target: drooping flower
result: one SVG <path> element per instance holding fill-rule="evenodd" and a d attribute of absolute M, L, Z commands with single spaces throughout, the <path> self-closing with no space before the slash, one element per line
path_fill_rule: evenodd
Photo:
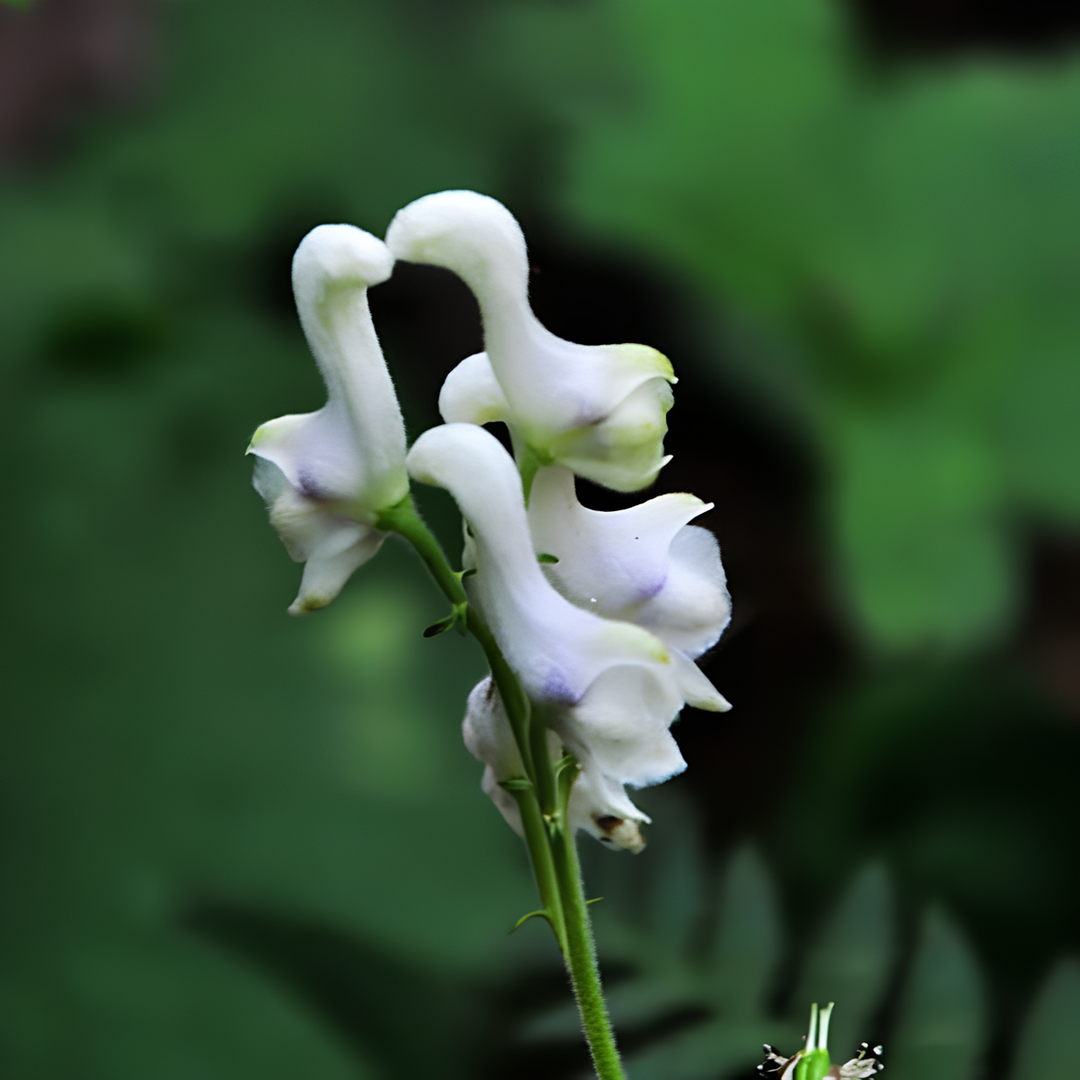
<path fill-rule="evenodd" d="M 557 590 L 574 604 L 607 618 L 631 622 L 650 630 L 668 646 L 696 659 L 716 642 L 730 620 L 731 607 L 718 545 L 712 532 L 687 523 L 713 507 L 686 493 L 664 494 L 633 507 L 611 513 L 586 509 L 576 498 L 574 476 L 568 469 L 554 466 L 539 470 L 533 483 L 527 514 L 535 550 L 544 556 L 543 570 Z"/>
<path fill-rule="evenodd" d="M 409 452 L 408 469 L 414 478 L 446 488 L 455 498 L 470 529 L 465 561 L 477 571 L 466 580 L 470 600 L 480 609 L 530 699 L 535 716 L 554 731 L 582 765 L 577 784 L 598 803 L 580 814 L 592 821 L 595 834 L 611 835 L 598 821 L 647 820 L 627 799 L 622 785 L 644 786 L 665 780 L 686 767 L 668 728 L 685 703 L 717 711 L 727 704 L 688 657 L 643 628 L 624 621 L 610 620 L 576 606 L 552 588 L 535 556 L 517 468 L 497 440 L 482 428 L 467 424 L 449 424 L 424 433 Z M 475 730 L 501 733 L 474 739 L 475 746 L 505 746 L 508 729 L 499 704 L 478 689 L 470 700 L 470 723 Z M 484 757 L 495 781 L 503 780 L 509 757 L 501 751 Z"/>
<path fill-rule="evenodd" d="M 353 572 L 377 552 L 387 534 L 376 527 L 380 512 L 401 501 L 408 493 L 403 419 L 369 313 L 366 290 L 390 277 L 394 260 L 387 247 L 373 235 L 349 225 L 322 225 L 308 233 L 295 252 L 292 269 L 294 293 L 301 322 L 329 395 L 326 405 L 314 413 L 284 416 L 263 424 L 253 436 L 247 452 L 257 457 L 253 484 L 266 501 L 272 521 L 293 560 L 306 562 L 299 594 L 288 611 L 299 615 L 330 603 Z"/>
<path fill-rule="evenodd" d="M 503 781 L 524 776 L 524 767 L 498 691 L 490 676 L 480 682 L 469 695 L 463 727 L 464 742 L 470 753 L 485 765 L 481 786 L 514 830 L 523 835 L 520 809 L 514 797 L 501 786 Z M 574 830 L 583 829 L 604 843 L 637 853 L 645 846 L 638 826 L 651 820 L 628 799 L 623 785 L 590 762 L 590 767 L 580 770 L 572 789 L 568 811 L 570 827 Z M 549 728 L 547 741 L 550 760 L 555 763 L 562 755 L 562 738 Z"/>
<path fill-rule="evenodd" d="M 461 276 L 479 300 L 486 352 L 468 357 L 450 373 L 440 394 L 439 409 L 445 421 L 481 424 L 500 419 L 509 425 L 519 462 L 529 455 L 539 465 L 558 463 L 595 482 L 620 491 L 634 491 L 650 484 L 666 461 L 662 446 L 675 378 L 668 360 L 654 348 L 635 344 L 586 346 L 564 341 L 542 327 L 528 303 L 528 263 L 524 237 L 514 217 L 498 201 L 471 191 L 449 191 L 422 197 L 397 213 L 387 233 L 387 243 L 397 259 L 446 267 Z"/>

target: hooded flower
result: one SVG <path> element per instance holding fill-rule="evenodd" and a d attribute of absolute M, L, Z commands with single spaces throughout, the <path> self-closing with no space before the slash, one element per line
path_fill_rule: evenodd
<path fill-rule="evenodd" d="M 562 340 L 544 328 L 531 311 L 527 297 L 529 269 L 524 238 L 515 218 L 497 201 L 471 191 L 449 191 L 422 197 L 397 213 L 387 233 L 387 243 L 397 259 L 446 267 L 461 276 L 478 299 L 484 326 L 485 352 L 468 357 L 450 373 L 440 394 L 439 408 L 445 421 L 481 424 L 500 419 L 509 426 L 519 460 L 529 453 L 541 464 L 560 463 L 591 480 L 619 491 L 634 491 L 650 484 L 666 461 L 662 449 L 674 375 L 667 359 L 653 348 L 634 344 L 584 346 Z"/>
<path fill-rule="evenodd" d="M 314 413 L 284 416 L 261 425 L 247 450 L 257 458 L 253 484 L 267 502 L 271 520 L 293 560 L 306 562 L 300 590 L 289 611 L 299 615 L 326 605 L 337 595 L 352 572 L 376 553 L 387 535 L 375 527 L 380 512 L 406 497 L 405 436 L 401 414 L 371 319 L 365 290 L 389 278 L 394 260 L 386 246 L 371 234 L 349 225 L 320 225 L 302 240 L 293 260 L 293 288 L 302 326 L 328 391 L 327 404 Z"/>
<path fill-rule="evenodd" d="M 668 728 L 686 702 L 717 711 L 727 704 L 685 654 L 667 647 L 656 635 L 631 623 L 606 619 L 573 604 L 552 587 L 536 559 L 517 469 L 496 439 L 481 428 L 466 424 L 449 424 L 424 433 L 409 453 L 408 468 L 414 478 L 446 488 L 455 497 L 469 528 L 465 561 L 477 571 L 466 580 L 470 600 L 485 616 L 510 666 L 517 673 L 538 717 L 557 734 L 581 764 L 578 818 L 594 822 L 592 831 L 610 835 L 598 821 L 647 820 L 626 798 L 623 786 L 659 783 L 686 767 Z M 510 754 L 483 749 L 508 745 L 509 729 L 496 696 L 476 689 L 471 697 L 465 732 L 470 748 L 478 747 L 496 782 L 509 778 Z M 469 730 L 489 733 L 470 739 Z"/>
<path fill-rule="evenodd" d="M 485 765 L 481 786 L 514 830 L 523 835 L 520 810 L 514 797 L 500 785 L 504 780 L 524 776 L 524 767 L 500 696 L 491 678 L 487 677 L 470 692 L 463 728 L 464 741 L 470 753 Z M 622 784 L 605 774 L 594 765 L 580 772 L 573 786 L 568 810 L 571 828 L 585 830 L 605 844 L 636 852 L 645 846 L 638 826 L 651 820 L 629 800 Z M 562 755 L 562 741 L 557 733 L 548 729 L 548 750 L 553 763 Z"/>
<path fill-rule="evenodd" d="M 632 622 L 651 631 L 668 646 L 694 659 L 716 643 L 730 618 L 731 606 L 718 545 L 712 532 L 687 523 L 713 507 L 694 496 L 683 492 L 662 495 L 630 508 L 614 512 L 600 512 L 584 508 L 576 498 L 574 475 L 564 467 L 548 467 L 538 471 L 532 486 L 528 514 L 534 549 L 544 557 L 543 570 L 557 590 L 574 604 L 606 618 Z"/>

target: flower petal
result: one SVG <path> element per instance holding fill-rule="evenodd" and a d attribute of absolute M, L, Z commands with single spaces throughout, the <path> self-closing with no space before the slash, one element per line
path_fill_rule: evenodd
<path fill-rule="evenodd" d="M 604 773 L 621 783 L 639 787 L 659 783 L 683 771 L 687 766 L 668 728 L 684 705 L 677 682 L 641 665 L 611 666 L 596 678 L 581 700 L 571 705 L 558 705 L 541 711 L 542 719 L 556 732 L 585 769 Z"/>
<path fill-rule="evenodd" d="M 497 689 L 489 675 L 469 693 L 463 728 L 463 736 L 466 747 L 472 755 L 486 765 L 481 784 L 482 790 L 490 797 L 506 821 L 520 835 L 524 835 L 519 807 L 513 796 L 500 786 L 500 781 L 524 774 L 524 767 Z"/>
<path fill-rule="evenodd" d="M 716 642 L 730 619 L 730 603 L 717 542 L 709 531 L 685 524 L 712 507 L 690 494 L 665 494 L 623 511 L 601 512 L 584 508 L 576 498 L 573 474 L 566 468 L 550 467 L 539 470 L 532 485 L 528 514 L 535 551 L 555 556 L 557 563 L 543 565 L 545 573 L 561 594 L 579 606 L 607 618 L 631 621 L 650 630 L 670 646 L 695 658 Z"/>
<path fill-rule="evenodd" d="M 615 664 L 641 664 L 669 671 L 670 657 L 662 642 L 650 633 L 628 623 L 604 620 L 572 605 L 551 587 L 536 562 L 528 529 L 520 479 L 512 461 L 497 439 L 482 428 L 467 424 L 449 424 L 426 431 L 412 447 L 406 463 L 413 478 L 446 488 L 454 497 L 473 533 L 477 572 L 466 581 L 471 601 L 476 603 L 488 621 L 501 649 L 532 699 L 570 704 L 579 701 L 600 673 Z"/>
<path fill-rule="evenodd" d="M 305 496 L 292 487 L 278 467 L 261 458 L 256 464 L 254 485 L 267 502 L 270 519 L 294 561 L 306 563 L 298 596 L 288 610 L 290 614 L 301 615 L 325 606 L 336 597 L 353 572 L 377 553 L 388 534 L 335 512 L 331 506 Z"/>
<path fill-rule="evenodd" d="M 463 728 L 464 741 L 471 754 L 486 765 L 481 786 L 514 830 L 522 835 L 520 810 L 514 797 L 501 786 L 500 782 L 525 773 L 498 690 L 488 676 L 470 692 Z M 638 826 L 651 820 L 629 800 L 622 785 L 596 768 L 595 764 L 586 759 L 586 765 L 578 774 L 571 792 L 569 808 L 569 822 L 572 830 L 583 829 L 606 844 L 631 851 L 640 851 L 644 845 Z M 553 762 L 562 755 L 562 741 L 555 732 L 548 731 L 548 751 Z"/>
<path fill-rule="evenodd" d="M 504 818 L 519 835 L 523 834 L 520 810 L 514 797 L 499 785 L 501 781 L 525 775 L 524 767 L 499 693 L 489 675 L 470 692 L 463 727 L 463 736 L 466 747 L 473 756 L 486 765 L 481 785 L 482 789 L 492 800 Z M 561 755 L 561 743 L 556 734 L 548 732 L 548 748 L 553 762 Z"/>
<path fill-rule="evenodd" d="M 296 490 L 313 498 L 350 503 L 350 515 L 373 523 L 380 510 L 397 502 L 407 494 L 404 426 L 393 386 L 380 350 L 367 303 L 366 288 L 389 277 L 394 262 L 386 246 L 372 235 L 349 225 L 323 225 L 311 231 L 299 245 L 293 263 L 293 286 L 300 318 L 328 392 L 328 403 L 315 413 L 282 417 L 261 426 L 253 437 L 248 452 L 275 463 Z"/>
<path fill-rule="evenodd" d="M 571 792 L 568 811 L 570 827 L 574 830 L 584 830 L 605 844 L 623 850 L 639 853 L 646 845 L 638 826 L 649 823 L 651 819 L 636 807 L 627 796 L 623 785 L 600 772 L 583 768 L 576 779 Z"/>
<path fill-rule="evenodd" d="M 504 394 L 496 378 L 486 353 L 477 353 L 466 358 L 451 371 L 443 383 L 439 398 L 439 412 L 446 423 L 461 422 L 482 425 L 490 422 L 507 420 L 510 410 Z"/>
<path fill-rule="evenodd" d="M 672 458 L 662 454 L 662 445 L 667 428 L 665 416 L 673 403 L 671 387 L 663 378 L 652 378 L 636 388 L 597 422 L 550 438 L 546 447 L 550 459 L 570 467 L 575 472 L 603 486 L 620 491 L 634 491 L 652 484 L 661 470 Z M 620 350 L 642 348 L 638 346 L 610 346 Z"/>
<path fill-rule="evenodd" d="M 510 409 L 505 417 L 517 440 L 529 446 L 542 463 L 563 462 L 594 481 L 619 490 L 636 490 L 652 482 L 664 462 L 662 446 L 674 375 L 666 357 L 648 346 L 630 344 L 585 346 L 565 341 L 546 330 L 533 315 L 527 297 L 529 266 L 524 238 L 515 219 L 501 203 L 473 191 L 448 191 L 420 198 L 397 213 L 387 233 L 387 244 L 398 259 L 447 267 L 463 278 L 477 297 L 483 321 L 487 356 Z M 455 389 L 453 419 L 484 411 L 487 391 L 476 382 L 467 387 L 479 396 L 467 405 L 464 384 Z"/>
<path fill-rule="evenodd" d="M 692 659 L 676 649 L 671 649 L 673 671 L 680 693 L 686 703 L 693 707 L 712 712 L 727 712 L 733 707 L 716 689 Z"/>

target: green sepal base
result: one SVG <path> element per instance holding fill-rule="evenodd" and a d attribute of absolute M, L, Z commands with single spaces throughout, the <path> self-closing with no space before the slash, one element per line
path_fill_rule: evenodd
<path fill-rule="evenodd" d="M 795 1075 L 795 1080 L 823 1080 L 830 1068 L 831 1064 L 827 1050 L 821 1049 L 816 1049 L 803 1054 L 796 1066 Z"/>

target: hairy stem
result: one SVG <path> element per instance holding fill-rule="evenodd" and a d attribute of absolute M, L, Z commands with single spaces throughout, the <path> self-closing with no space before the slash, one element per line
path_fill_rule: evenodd
<path fill-rule="evenodd" d="M 584 894 L 575 841 L 567 816 L 570 782 L 559 783 L 549 751 L 547 730 L 541 719 L 532 715 L 529 700 L 480 613 L 468 605 L 461 575 L 453 571 L 443 551 L 408 497 L 381 513 L 376 527 L 402 536 L 413 545 L 455 610 L 464 605 L 466 625 L 485 653 L 517 743 L 527 775 L 508 787 L 520 808 L 524 835 L 545 912 L 565 960 L 599 1080 L 625 1080 L 602 992 L 590 920 Z"/>
<path fill-rule="evenodd" d="M 563 901 L 567 943 L 564 954 L 596 1073 L 600 1080 L 624 1080 L 625 1076 L 619 1056 L 602 989 L 592 928 L 583 886 L 574 833 L 566 821 L 564 812 L 562 825 L 553 838 L 555 866 Z"/>
<path fill-rule="evenodd" d="M 540 789 L 531 751 L 529 702 L 516 676 L 510 668 L 484 619 L 474 607 L 466 606 L 466 626 L 481 646 L 487 659 L 522 757 L 530 787 L 511 791 L 521 810 L 523 831 L 544 909 L 561 950 L 566 953 L 566 936 L 562 896 L 555 869 L 548 831 L 540 801 Z M 398 533 L 412 544 L 427 566 L 439 587 L 454 606 L 468 603 L 460 573 L 453 572 L 440 545 L 418 514 L 410 496 L 382 513 L 377 524 L 379 528 Z"/>

